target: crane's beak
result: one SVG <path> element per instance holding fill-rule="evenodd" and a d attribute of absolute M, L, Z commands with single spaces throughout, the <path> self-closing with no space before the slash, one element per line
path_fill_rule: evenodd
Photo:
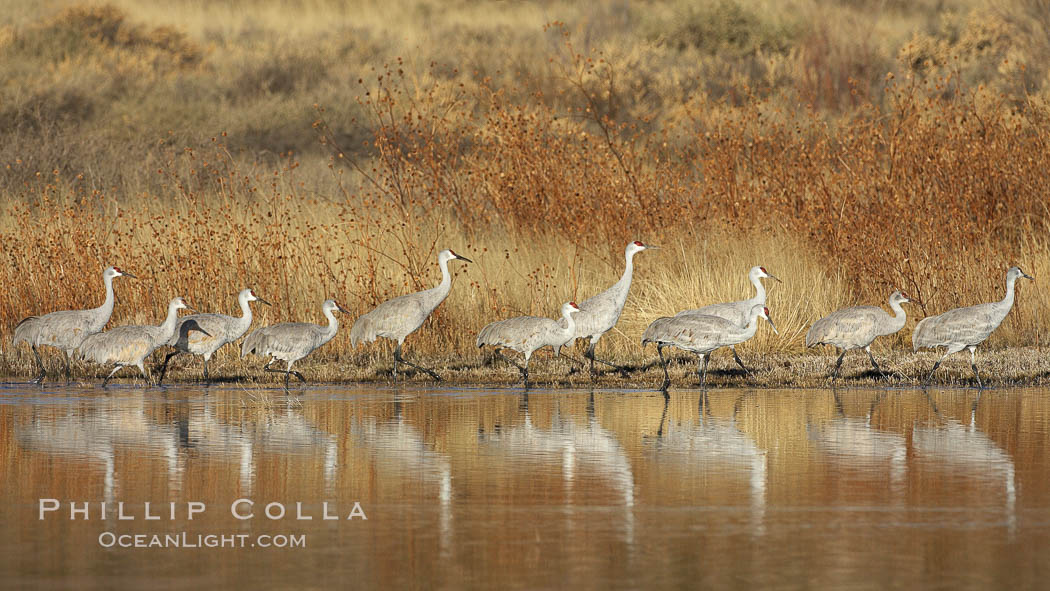
<path fill-rule="evenodd" d="M 767 272 L 766 276 L 778 282 L 782 283 L 782 281 L 777 277 Z"/>
<path fill-rule="evenodd" d="M 1022 271 L 1022 276 L 1029 279 L 1034 281 L 1034 277 L 1033 277 Z"/>
<path fill-rule="evenodd" d="M 121 276 L 124 276 L 137 279 L 137 276 L 129 272 L 125 271 L 121 271 Z"/>
<path fill-rule="evenodd" d="M 461 260 L 468 263 L 473 263 L 473 261 L 461 255 L 455 254 L 457 255 L 455 255 L 458 260 Z"/>
<path fill-rule="evenodd" d="M 342 306 L 337 302 L 336 303 L 337 309 L 341 312 L 345 314 L 349 314 L 349 312 Z"/>
<path fill-rule="evenodd" d="M 255 296 L 257 301 L 263 304 L 270 306 L 272 306 L 272 304 L 266 300 L 257 296 Z"/>
<path fill-rule="evenodd" d="M 775 334 L 779 335 L 779 333 L 773 321 L 767 315 L 766 319 L 769 323 L 774 331 Z"/>
<path fill-rule="evenodd" d="M 645 247 L 647 249 L 654 249 L 659 250 L 660 248 L 659 246 L 648 244 L 646 244 Z"/>

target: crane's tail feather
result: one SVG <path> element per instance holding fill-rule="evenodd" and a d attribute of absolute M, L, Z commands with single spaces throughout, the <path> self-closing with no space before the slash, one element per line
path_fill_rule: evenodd
<path fill-rule="evenodd" d="M 263 340 L 263 336 L 262 329 L 256 329 L 242 342 L 241 353 L 241 357 L 243 357 L 250 353 L 253 354 L 258 354 L 258 351 Z"/>
<path fill-rule="evenodd" d="M 36 326 L 37 322 L 34 322 L 40 318 L 37 316 L 30 316 L 20 321 L 16 326 L 14 330 L 13 337 L 12 346 L 15 346 L 22 341 L 29 342 L 31 341 L 31 334 Z"/>
<path fill-rule="evenodd" d="M 365 343 L 369 343 L 375 341 L 377 337 L 371 320 L 367 314 L 358 318 L 353 325 L 350 332 L 351 345 L 355 348 L 358 344 Z"/>

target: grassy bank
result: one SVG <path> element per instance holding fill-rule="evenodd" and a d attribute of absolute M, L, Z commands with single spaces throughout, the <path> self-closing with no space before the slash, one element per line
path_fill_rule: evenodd
<path fill-rule="evenodd" d="M 829 376 L 837 356 L 827 351 L 804 354 L 764 352 L 741 348 L 742 359 L 755 376 L 749 377 L 736 365 L 728 351 L 716 353 L 709 365 L 706 385 L 711 388 L 856 388 L 910 388 L 922 386 L 939 355 L 925 352 L 914 354 L 901 351 L 874 351 L 886 376 L 875 373 L 863 352 L 852 352 L 844 360 L 839 377 L 833 385 Z M 579 365 L 567 359 L 552 359 L 549 354 L 537 353 L 530 365 L 530 387 L 658 389 L 664 377 L 653 346 L 644 351 L 610 358 L 632 370 L 628 377 L 599 366 L 599 375 L 593 380 L 588 371 L 572 371 Z M 439 371 L 443 381 L 435 382 L 424 373 L 402 367 L 397 384 L 481 387 L 521 387 L 519 370 L 490 355 L 467 358 L 449 355 L 430 355 L 408 359 Z M 978 366 L 984 387 L 991 388 L 1050 385 L 1050 359 L 1036 348 L 1015 348 L 978 354 Z M 305 360 L 295 366 L 310 383 L 371 383 L 379 385 L 396 385 L 391 376 L 392 358 L 387 352 L 353 359 Z M 263 361 L 255 357 L 241 359 L 222 357 L 208 366 L 214 384 L 269 384 L 280 386 L 284 376 L 262 373 Z M 934 376 L 929 385 L 968 388 L 977 386 L 965 352 L 949 358 Z M 670 354 L 669 373 L 672 380 L 671 390 L 699 388 L 696 358 L 679 352 Z M 176 357 L 165 379 L 165 384 L 203 384 L 200 358 Z M 36 374 L 32 361 L 7 358 L 0 366 L 0 374 L 10 381 L 22 381 Z M 77 365 L 73 384 L 98 384 L 108 372 L 96 366 Z M 122 370 L 112 383 L 144 384 L 136 369 Z M 61 386 L 66 383 L 58 364 L 43 387 Z M 290 388 L 299 389 L 303 386 L 293 376 Z"/>

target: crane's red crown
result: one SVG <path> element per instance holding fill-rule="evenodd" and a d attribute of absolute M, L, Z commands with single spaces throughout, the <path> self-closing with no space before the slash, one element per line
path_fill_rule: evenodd
<path fill-rule="evenodd" d="M 641 247 L 643 247 L 645 246 L 642 242 L 638 241 L 634 241 L 634 245 Z"/>
<path fill-rule="evenodd" d="M 766 273 L 768 274 L 764 267 L 760 267 L 761 272 Z"/>

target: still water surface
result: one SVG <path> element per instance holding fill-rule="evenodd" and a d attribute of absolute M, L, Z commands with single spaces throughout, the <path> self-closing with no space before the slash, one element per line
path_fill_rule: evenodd
<path fill-rule="evenodd" d="M 1050 391 L 1042 390 L 841 390 L 755 390 L 673 391 L 669 401 L 653 392 L 377 389 L 373 387 L 313 387 L 292 392 L 238 387 L 101 388 L 34 388 L 0 385 L 0 569 L 5 589 L 61 586 L 83 588 L 195 587 L 314 588 L 338 582 L 359 588 L 821 588 L 1030 588 L 1050 586 Z M 245 548 L 103 548 L 121 534 L 158 534 L 200 545 L 209 534 L 243 537 Z M 276 549 L 250 546 L 264 536 L 297 536 L 306 547 Z M 88 519 L 70 519 L 70 502 L 88 503 Z M 263 509 L 273 501 L 285 508 L 284 519 L 269 520 Z M 39 519 L 40 499 L 57 499 L 61 507 Z M 354 513 L 355 502 L 368 519 L 344 519 Z M 190 501 L 206 508 L 188 519 Z M 145 520 L 144 501 L 160 519 Z M 125 504 L 123 521 L 111 508 Z"/>

